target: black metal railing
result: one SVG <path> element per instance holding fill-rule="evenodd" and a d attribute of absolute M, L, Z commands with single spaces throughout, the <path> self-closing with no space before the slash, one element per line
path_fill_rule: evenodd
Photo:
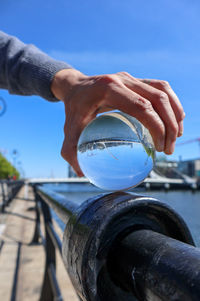
<path fill-rule="evenodd" d="M 64 300 L 62 296 L 60 288 L 57 280 L 56 273 L 56 249 L 58 250 L 62 259 L 62 243 L 58 235 L 55 230 L 53 225 L 52 216 L 50 208 L 51 208 L 41 195 L 40 190 L 36 185 L 34 189 L 36 205 L 36 221 L 34 235 L 31 244 L 39 243 L 40 239 L 44 247 L 46 256 L 45 265 L 45 269 L 43 283 L 40 297 L 40 301 L 52 301 L 50 300 L 62 301 Z M 44 222 L 44 233 L 42 232 L 41 227 L 41 216 Z"/>
<path fill-rule="evenodd" d="M 6 206 L 8 206 L 11 201 L 16 195 L 22 186 L 23 186 L 24 182 L 23 180 L 16 180 L 18 181 L 10 180 L 0 180 L 0 211 L 3 212 L 4 212 Z"/>
<path fill-rule="evenodd" d="M 78 297 L 82 301 L 120 301 L 143 300 L 172 300 L 191 301 L 200 300 L 200 250 L 195 247 L 191 234 L 184 221 L 175 211 L 165 204 L 153 198 L 121 192 L 109 194 L 103 194 L 90 199 L 80 204 L 68 200 L 63 196 L 55 193 L 41 186 L 34 185 L 37 208 L 37 222 L 33 242 L 38 242 L 40 236 L 46 251 L 46 262 L 44 279 L 40 301 L 63 300 L 56 276 L 56 268 L 55 249 L 59 250 Z M 53 209 L 59 217 L 66 225 L 62 242 L 56 233 L 52 221 L 51 209 Z M 40 214 L 44 215 L 45 227 L 45 236 L 40 229 Z"/>

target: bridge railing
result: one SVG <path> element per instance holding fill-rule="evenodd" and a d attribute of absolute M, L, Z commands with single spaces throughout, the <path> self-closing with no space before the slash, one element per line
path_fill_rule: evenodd
<path fill-rule="evenodd" d="M 120 301 L 143 300 L 174 300 L 191 301 L 200 300 L 200 250 L 196 248 L 189 230 L 182 218 L 170 207 L 154 198 L 121 192 L 109 194 L 103 194 L 90 199 L 80 204 L 72 201 L 41 186 L 34 185 L 37 213 L 37 220 L 33 242 L 37 242 L 41 239 L 46 251 L 46 265 L 40 301 L 63 300 L 56 276 L 56 261 L 55 252 L 57 247 L 61 255 L 78 297 L 82 301 Z M 52 208 L 66 226 L 63 235 L 63 242 L 58 236 L 52 225 Z M 45 234 L 43 235 L 40 229 L 40 214 L 44 215 L 45 227 Z"/>
<path fill-rule="evenodd" d="M 11 201 L 16 195 L 22 186 L 23 186 L 24 182 L 23 180 L 16 180 L 18 181 L 10 180 L 0 180 L 0 211 L 3 212 L 4 212 L 6 206 L 8 206 Z"/>

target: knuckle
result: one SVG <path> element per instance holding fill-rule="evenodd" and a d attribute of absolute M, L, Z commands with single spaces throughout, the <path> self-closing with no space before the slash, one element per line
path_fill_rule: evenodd
<path fill-rule="evenodd" d="M 125 71 L 122 71 L 115 74 L 122 77 L 123 80 L 123 78 L 127 79 L 131 81 L 138 81 L 138 79 L 133 76 L 129 73 Z"/>
<path fill-rule="evenodd" d="M 169 89 L 170 87 L 170 85 L 168 81 L 162 80 L 160 82 L 161 87 L 165 89 Z"/>
<path fill-rule="evenodd" d="M 172 140 L 175 140 L 178 134 L 178 124 L 174 123 L 173 123 L 170 128 L 170 129 L 168 133 Z"/>
<path fill-rule="evenodd" d="M 149 101 L 142 98 L 140 98 L 136 105 L 137 105 L 138 109 L 143 112 L 150 112 L 154 110 L 151 103 Z"/>
<path fill-rule="evenodd" d="M 124 88 L 123 79 L 122 79 L 115 74 L 110 74 L 102 77 L 100 80 L 98 88 L 99 88 L 98 92 L 100 96 L 100 92 L 101 94 L 100 101 L 100 105 L 102 106 L 106 106 L 111 102 L 114 100 L 110 100 L 113 98 L 113 94 L 117 93 L 121 93 L 121 92 Z"/>
<path fill-rule="evenodd" d="M 180 108 L 179 110 L 179 114 L 177 114 L 177 121 L 179 122 L 184 120 L 185 116 L 185 114 L 183 108 Z"/>
<path fill-rule="evenodd" d="M 175 119 L 171 126 L 171 128 L 173 132 L 177 132 L 178 133 L 179 126 L 175 118 L 173 119 Z"/>
<path fill-rule="evenodd" d="M 165 137 L 166 132 L 164 124 L 163 124 L 161 121 L 159 125 L 156 129 L 157 133 L 157 138 L 158 136 L 161 137 Z"/>
<path fill-rule="evenodd" d="M 95 79 L 93 89 L 94 87 L 94 91 L 95 99 L 98 99 L 98 103 L 100 99 L 106 99 L 106 95 L 107 97 L 109 90 L 110 92 L 110 87 L 111 87 L 113 82 L 113 78 L 110 74 L 106 75 L 97 76 Z"/>
<path fill-rule="evenodd" d="M 164 104 L 164 105 L 169 103 L 169 99 L 167 94 L 163 92 L 161 92 L 158 94 L 158 98 L 161 103 Z"/>
<path fill-rule="evenodd" d="M 104 96 L 106 96 L 108 92 L 109 91 L 113 89 L 113 86 L 119 85 L 119 81 L 117 80 L 116 76 L 111 74 L 109 74 L 105 75 L 99 76 L 97 80 L 96 81 L 97 88 L 99 92 L 103 93 Z"/>
<path fill-rule="evenodd" d="M 64 148 L 62 148 L 60 153 L 63 158 L 66 159 L 66 152 L 62 149 Z"/>
<path fill-rule="evenodd" d="M 97 80 L 98 85 L 99 84 L 101 84 L 105 85 L 105 87 L 109 85 L 111 83 L 113 83 L 114 79 L 113 75 L 111 74 L 107 74 L 105 75 L 99 76 Z"/>
<path fill-rule="evenodd" d="M 124 71 L 121 71 L 116 74 L 127 76 L 130 77 L 131 76 L 128 72 Z"/>
<path fill-rule="evenodd" d="M 69 153 L 67 148 L 66 147 L 62 147 L 61 152 L 61 156 L 67 161 L 69 161 L 70 157 L 69 159 Z"/>

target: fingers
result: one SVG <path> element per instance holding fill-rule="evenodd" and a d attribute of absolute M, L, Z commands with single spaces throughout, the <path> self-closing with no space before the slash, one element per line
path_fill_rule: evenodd
<path fill-rule="evenodd" d="M 163 151 L 165 147 L 165 127 L 161 119 L 157 113 L 152 106 L 150 101 L 146 99 L 138 94 L 132 91 L 125 86 L 121 87 L 119 86 L 112 90 L 111 95 L 106 95 L 110 100 L 110 105 L 113 109 L 117 109 L 135 117 L 137 119 L 149 130 L 154 142 L 155 146 L 158 151 Z"/>
<path fill-rule="evenodd" d="M 78 176 L 80 177 L 84 176 L 84 175 L 79 165 L 77 157 L 77 148 L 78 140 L 82 131 L 87 124 L 96 116 L 95 112 L 91 113 L 86 106 L 78 108 L 75 104 L 71 105 L 68 103 L 68 104 L 69 105 L 65 106 L 66 118 L 64 128 L 64 132 L 65 136 L 61 152 L 62 157 L 71 165 Z M 76 101 L 76 99 L 73 100 Z"/>
<path fill-rule="evenodd" d="M 165 128 L 165 144 L 164 149 L 166 154 L 172 154 L 174 150 L 176 138 L 177 138 L 179 126 L 178 122 L 177 122 L 175 114 L 170 102 L 168 95 L 164 92 L 142 82 L 134 78 L 130 75 L 126 73 L 119 73 L 119 76 L 122 77 L 123 83 L 130 89 L 143 97 L 150 102 L 153 108 L 157 113 L 164 124 Z"/>
<path fill-rule="evenodd" d="M 141 79 L 139 80 L 159 90 L 164 92 L 168 95 L 170 103 L 176 117 L 177 122 L 179 126 L 178 135 L 179 138 L 183 133 L 183 122 L 182 122 L 185 116 L 185 114 L 182 106 L 177 96 L 167 81 L 151 79 Z"/>
<path fill-rule="evenodd" d="M 103 75 L 84 78 L 82 81 L 75 85 L 73 92 L 70 97 L 66 95 L 67 101 L 65 102 L 66 116 L 66 120 L 64 129 L 65 137 L 61 153 L 64 159 L 70 163 L 79 176 L 84 176 L 78 163 L 77 156 L 77 145 L 79 137 L 83 129 L 98 113 L 117 109 L 131 115 L 137 119 L 149 130 L 154 142 L 157 151 L 163 151 L 167 154 L 172 154 L 174 150 L 176 138 L 183 133 L 183 124 L 184 112 L 179 100 L 169 85 L 157 80 L 139 80 L 126 73 L 123 72 L 111 75 Z"/>
<path fill-rule="evenodd" d="M 77 145 L 79 137 L 83 127 L 81 118 L 77 118 L 78 114 L 78 112 L 74 112 L 74 107 L 70 105 L 70 102 L 67 107 L 65 105 L 66 121 L 65 119 L 64 132 L 65 136 L 61 151 L 61 154 L 64 159 L 71 165 L 76 173 L 79 177 L 83 176 L 83 174 L 77 160 Z"/>
<path fill-rule="evenodd" d="M 77 151 L 77 147 L 69 147 L 70 143 L 71 142 L 67 140 L 69 139 L 65 139 L 63 143 L 62 149 L 61 152 L 62 157 L 71 165 L 78 176 L 80 177 L 84 176 L 83 172 L 82 172 L 80 167 L 78 163 L 77 156 L 75 155 Z"/>

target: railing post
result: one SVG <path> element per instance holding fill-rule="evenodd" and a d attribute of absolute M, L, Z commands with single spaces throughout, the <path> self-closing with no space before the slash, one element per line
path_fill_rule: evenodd
<path fill-rule="evenodd" d="M 47 204 L 40 198 L 41 205 L 44 218 L 45 226 L 45 236 L 46 240 L 45 247 L 46 258 L 45 265 L 45 270 L 42 288 L 40 299 L 40 301 L 53 301 L 54 299 L 54 294 L 51 281 L 50 274 L 50 269 L 54 269 L 54 271 L 56 267 L 55 252 L 55 248 L 48 231 L 48 225 L 52 220 L 50 210 Z"/>
<path fill-rule="evenodd" d="M 6 207 L 10 202 L 11 200 L 13 195 L 12 192 L 12 188 L 13 184 L 12 181 L 6 181 L 7 188 L 7 192 Z"/>
<path fill-rule="evenodd" d="M 5 192 L 4 187 L 4 181 L 1 181 L 1 185 L 2 195 L 2 201 L 1 212 L 3 213 L 5 208 L 6 200 Z"/>
<path fill-rule="evenodd" d="M 34 190 L 35 206 L 35 210 L 36 216 L 34 232 L 32 240 L 30 243 L 30 245 L 34 244 L 38 244 L 39 243 L 40 235 L 40 216 L 39 207 L 40 203 L 38 194 L 36 192 L 36 188 L 34 185 L 33 190 Z"/>
<path fill-rule="evenodd" d="M 2 180 L 4 181 L 0 181 L 1 185 L 2 192 L 3 198 L 1 209 L 3 213 L 4 211 L 6 206 L 8 206 L 11 201 L 16 195 L 22 186 L 24 182 L 22 181 L 18 181 Z M 6 186 L 6 193 L 5 190 L 5 184 Z"/>

